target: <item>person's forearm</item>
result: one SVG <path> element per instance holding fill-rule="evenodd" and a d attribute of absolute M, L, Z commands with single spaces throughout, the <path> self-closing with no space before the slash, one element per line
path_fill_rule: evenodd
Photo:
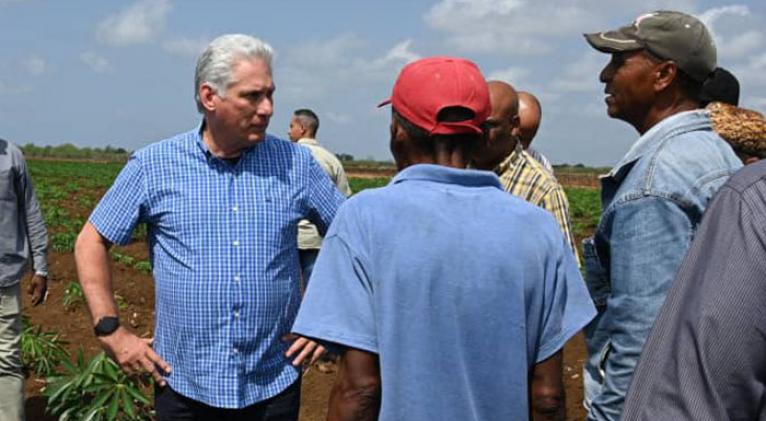
<path fill-rule="evenodd" d="M 79 279 L 94 323 L 106 316 L 116 316 L 118 312 L 113 293 L 108 253 L 108 245 L 90 223 L 86 224 L 76 241 L 75 252 L 75 257 Z"/>
<path fill-rule="evenodd" d="M 27 175 L 24 180 L 24 208 L 26 225 L 28 238 L 33 259 L 33 267 L 36 272 L 41 273 L 48 273 L 47 256 L 48 238 L 46 229 L 39 204 L 35 196 L 31 181 Z"/>
<path fill-rule="evenodd" d="M 530 375 L 530 396 L 529 400 L 530 410 L 530 419 L 534 421 L 546 421 L 550 420 L 563 421 L 566 415 L 565 406 L 565 394 L 562 376 L 563 352 L 560 350 L 549 358 L 535 365 L 532 369 Z"/>
<path fill-rule="evenodd" d="M 375 386 L 364 388 L 349 389 L 340 384 L 336 384 L 332 390 L 330 400 L 327 421 L 372 421 L 377 420 L 379 414 L 380 400 L 380 389 Z"/>

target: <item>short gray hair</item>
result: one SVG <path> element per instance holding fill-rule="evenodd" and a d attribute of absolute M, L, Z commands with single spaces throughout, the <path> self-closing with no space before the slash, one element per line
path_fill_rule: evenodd
<path fill-rule="evenodd" d="M 258 38 L 242 34 L 227 34 L 214 39 L 200 56 L 197 62 L 195 74 L 195 99 L 198 111 L 203 114 L 204 110 L 199 95 L 199 90 L 202 85 L 207 83 L 216 91 L 219 96 L 223 96 L 232 82 L 233 67 L 239 60 L 260 58 L 267 66 L 270 74 L 272 70 L 271 62 L 274 54 L 271 46 Z"/>

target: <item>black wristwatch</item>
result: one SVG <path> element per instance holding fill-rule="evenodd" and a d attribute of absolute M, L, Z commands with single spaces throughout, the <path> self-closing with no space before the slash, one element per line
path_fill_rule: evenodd
<path fill-rule="evenodd" d="M 102 317 L 97 323 L 94 328 L 95 335 L 98 337 L 108 336 L 118 329 L 120 325 L 118 317 Z"/>

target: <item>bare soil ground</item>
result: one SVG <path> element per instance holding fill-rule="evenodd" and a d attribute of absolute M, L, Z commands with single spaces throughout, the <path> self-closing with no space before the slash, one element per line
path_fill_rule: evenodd
<path fill-rule="evenodd" d="M 33 307 L 25 305 L 24 311 L 33 324 L 43 326 L 45 330 L 56 330 L 68 343 L 67 348 L 72 352 L 82 345 L 87 357 L 97 354 L 101 350 L 92 332 L 90 317 L 83 305 L 69 311 L 62 306 L 63 291 L 67 284 L 77 278 L 72 254 L 54 252 L 49 255 L 52 278 L 49 284 L 50 292 L 47 302 L 43 306 Z M 129 323 L 132 330 L 141 336 L 151 337 L 154 320 L 154 285 L 151 276 L 114 263 L 114 282 L 116 294 L 122 297 L 126 305 L 120 316 Z M 302 388 L 301 421 L 321 420 L 325 418 L 327 404 L 335 373 L 322 373 L 313 366 L 305 375 Z M 565 346 L 565 364 L 564 373 L 566 386 L 568 419 L 582 419 L 584 415 L 580 404 L 582 400 L 581 368 L 585 355 L 585 349 L 579 334 Z M 30 376 L 26 383 L 26 393 L 27 419 L 43 421 L 56 419 L 45 414 L 46 399 L 40 393 L 44 384 L 41 379 Z M 144 245 L 139 243 L 123 248 L 121 252 L 145 260 L 147 253 Z"/>
<path fill-rule="evenodd" d="M 72 253 L 50 252 L 49 259 L 51 279 L 49 285 L 50 293 L 46 303 L 38 307 L 24 306 L 24 313 L 30 317 L 31 323 L 42 326 L 46 330 L 59 332 L 62 338 L 67 341 L 69 351 L 73 353 L 81 346 L 89 358 L 101 351 L 93 334 L 89 315 L 84 305 L 67 311 L 62 304 L 63 292 L 69 282 L 78 280 Z M 151 337 L 154 323 L 154 283 L 150 275 L 119 263 L 113 263 L 115 292 L 123 299 L 125 306 L 121 311 L 121 318 L 140 336 Z M 581 403 L 583 394 L 581 368 L 586 354 L 582 338 L 579 334 L 565 346 L 565 359 L 564 376 L 567 398 L 567 419 L 584 419 L 584 414 Z M 312 367 L 303 378 L 301 421 L 324 420 L 330 390 L 336 373 L 324 373 Z M 43 421 L 56 419 L 45 414 L 46 401 L 40 392 L 45 383 L 32 375 L 26 380 L 26 393 L 27 419 Z M 562 183 L 569 186 L 598 187 L 598 181 L 594 174 L 562 174 L 558 177 Z M 350 172 L 350 176 L 360 178 L 375 178 L 392 176 L 393 168 L 373 168 Z M 136 243 L 119 249 L 120 253 L 145 261 L 148 255 L 145 243 Z M 85 219 L 91 210 L 82 208 L 73 200 L 63 207 L 72 215 Z M 94 192 L 99 198 L 103 191 Z"/>

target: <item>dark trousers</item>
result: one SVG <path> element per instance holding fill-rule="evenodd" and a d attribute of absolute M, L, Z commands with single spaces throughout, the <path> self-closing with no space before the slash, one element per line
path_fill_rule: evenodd
<path fill-rule="evenodd" d="M 295 383 L 277 395 L 271 398 L 241 409 L 228 409 L 216 408 L 183 396 L 175 392 L 168 386 L 155 388 L 155 408 L 158 421 L 206 421 L 210 420 L 221 421 L 297 421 L 299 416 L 300 394 L 301 381 L 299 378 Z"/>

